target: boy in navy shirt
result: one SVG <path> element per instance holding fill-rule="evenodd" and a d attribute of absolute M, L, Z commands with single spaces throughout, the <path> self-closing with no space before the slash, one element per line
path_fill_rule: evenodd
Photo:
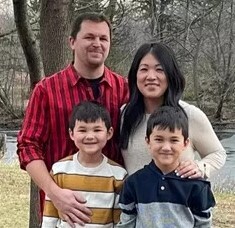
<path fill-rule="evenodd" d="M 121 194 L 119 203 L 122 210 L 121 219 L 118 226 L 128 228 L 132 227 L 141 228 L 162 228 L 185 227 L 189 228 L 194 227 L 202 227 L 204 228 L 211 227 L 211 209 L 215 204 L 215 200 L 208 181 L 201 179 L 183 179 L 174 172 L 179 164 L 179 158 L 181 153 L 187 146 L 189 142 L 188 135 L 188 120 L 186 115 L 180 107 L 172 107 L 164 106 L 158 108 L 150 117 L 147 124 L 146 139 L 147 144 L 152 157 L 151 163 L 133 174 L 124 182 L 124 186 Z"/>

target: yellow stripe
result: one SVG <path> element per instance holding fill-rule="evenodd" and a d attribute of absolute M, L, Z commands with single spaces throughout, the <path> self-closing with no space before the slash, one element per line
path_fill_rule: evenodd
<path fill-rule="evenodd" d="M 123 181 L 119 180 L 115 180 L 115 178 L 114 177 L 110 178 L 110 177 L 87 176 L 72 174 L 58 174 L 54 176 L 55 181 L 63 188 L 75 190 L 80 191 L 89 191 L 94 192 L 92 191 L 99 192 L 110 192 L 112 193 L 116 187 L 118 193 L 121 188 Z"/>
<path fill-rule="evenodd" d="M 120 213 L 122 212 L 118 209 L 110 209 L 94 208 L 90 208 L 92 212 L 91 223 L 96 224 L 102 224 L 113 223 L 118 223 L 120 218 Z"/>
<path fill-rule="evenodd" d="M 92 212 L 91 223 L 92 224 L 103 224 L 112 223 L 114 222 L 115 224 L 119 222 L 120 218 L 121 211 L 120 209 L 116 209 L 96 208 L 90 208 Z M 49 217 L 55 217 L 59 218 L 58 212 L 56 208 L 54 206 L 51 201 L 45 201 L 45 205 L 43 215 Z"/>
<path fill-rule="evenodd" d="M 46 199 L 45 203 L 44 210 L 43 214 L 44 216 L 55 217 L 59 218 L 58 212 L 56 208 L 54 206 L 51 201 L 47 201 Z"/>

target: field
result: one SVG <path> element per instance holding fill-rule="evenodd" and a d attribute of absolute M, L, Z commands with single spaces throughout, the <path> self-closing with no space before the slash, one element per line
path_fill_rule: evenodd
<path fill-rule="evenodd" d="M 3 164 L 0 160 L 0 178 L 1 182 L 0 187 L 0 206 L 1 210 L 0 217 L 0 228 L 28 228 L 29 208 L 29 180 L 28 176 L 26 172 L 19 169 L 18 164 L 16 163 L 9 165 Z M 215 195 L 217 203 L 213 213 L 213 228 L 229 228 L 235 227 L 235 192 L 224 192 L 220 190 L 219 191 L 215 191 Z"/>

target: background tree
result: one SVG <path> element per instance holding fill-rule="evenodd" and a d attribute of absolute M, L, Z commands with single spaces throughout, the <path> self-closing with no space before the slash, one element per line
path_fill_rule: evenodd
<path fill-rule="evenodd" d="M 33 88 L 35 84 L 39 81 L 42 75 L 41 57 L 38 50 L 36 45 L 36 41 L 31 29 L 30 24 L 27 13 L 27 4 L 26 0 L 13 0 L 14 15 L 15 21 L 16 26 L 20 41 L 22 47 L 24 52 L 29 72 L 30 78 L 30 84 L 31 88 Z"/>
<path fill-rule="evenodd" d="M 71 51 L 68 44 L 68 40 L 71 24 L 71 16 L 73 15 L 71 7 L 72 5 L 72 0 L 41 0 L 40 23 L 40 47 L 43 64 L 44 71 L 47 76 L 53 73 L 58 71 L 67 65 L 71 60 L 72 54 L 71 56 Z"/>
<path fill-rule="evenodd" d="M 28 17 L 27 2 L 25 1 L 13 0 L 14 12 L 16 25 L 22 47 L 25 55 L 30 76 L 31 88 L 38 82 L 41 77 L 41 58 L 42 55 L 43 68 L 46 75 L 49 75 L 57 71 L 66 65 L 70 61 L 68 60 L 70 55 L 67 43 L 71 20 L 69 16 L 71 11 L 71 0 L 66 1 L 64 0 L 60 2 L 52 0 L 49 1 L 45 0 L 41 0 L 40 25 L 40 40 L 41 56 L 40 55 L 36 45 L 35 39 L 32 33 Z M 38 189 L 34 182 L 31 180 L 30 201 L 30 216 L 29 227 L 35 228 L 40 227 L 39 208 L 39 196 Z"/>

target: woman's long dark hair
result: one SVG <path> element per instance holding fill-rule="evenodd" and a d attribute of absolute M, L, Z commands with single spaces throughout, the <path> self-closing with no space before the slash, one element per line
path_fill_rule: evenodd
<path fill-rule="evenodd" d="M 164 95 L 163 105 L 174 106 L 179 106 L 179 101 L 181 97 L 185 87 L 185 79 L 183 75 L 180 70 L 174 54 L 173 50 L 166 45 L 162 43 L 145 43 L 138 49 L 135 55 L 129 71 L 128 77 L 128 81 L 130 96 L 129 103 L 125 107 L 123 111 L 123 120 L 121 132 L 120 137 L 120 147 L 123 149 L 127 149 L 130 135 L 132 134 L 144 118 L 145 108 L 143 96 L 139 90 L 137 86 L 137 73 L 141 59 L 150 53 L 158 60 L 162 67 L 164 71 L 167 78 L 168 87 Z"/>

